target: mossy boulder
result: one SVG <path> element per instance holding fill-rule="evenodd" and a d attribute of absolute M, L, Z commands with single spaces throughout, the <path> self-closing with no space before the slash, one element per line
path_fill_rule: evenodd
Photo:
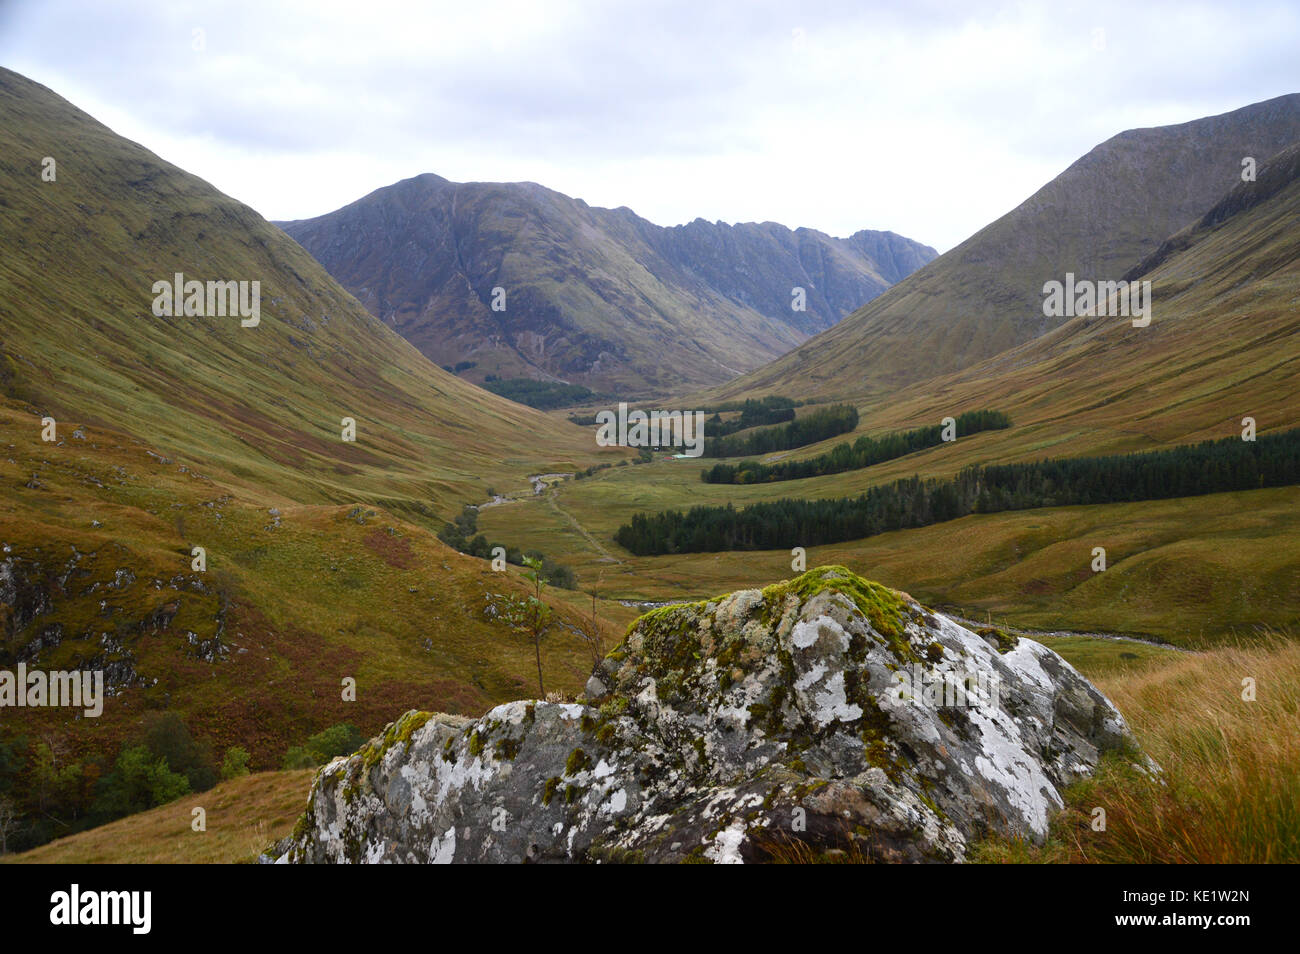
<path fill-rule="evenodd" d="M 1092 771 L 1103 753 L 1116 750 L 1152 771 L 1117 710 L 1057 654 L 1026 638 L 1012 644 L 972 632 L 899 593 L 832 565 L 772 586 L 654 610 L 635 621 L 622 644 L 597 666 L 588 685 L 589 705 L 519 701 L 496 707 L 477 721 L 410 712 L 357 754 L 322 768 L 292 842 L 277 852 L 283 861 L 520 862 L 570 861 L 729 862 L 762 860 L 790 839 L 809 842 L 819 851 L 847 848 L 879 861 L 961 861 L 971 839 L 990 833 L 1042 840 L 1066 784 Z"/>

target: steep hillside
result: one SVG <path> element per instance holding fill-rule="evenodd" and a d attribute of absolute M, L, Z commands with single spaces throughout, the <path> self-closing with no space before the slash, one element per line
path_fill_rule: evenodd
<path fill-rule="evenodd" d="M 578 688 L 590 667 L 590 640 L 615 633 L 629 613 L 562 590 L 547 593 L 557 619 L 539 662 L 510 618 L 529 588 L 517 573 L 457 554 L 434 538 L 443 521 L 492 489 L 523 491 L 529 474 L 568 470 L 598 460 L 589 432 L 493 396 L 442 371 L 367 312 L 294 242 L 251 210 L 107 129 L 42 86 L 0 70 L 0 506 L 0 669 L 102 672 L 107 696 L 97 719 L 68 707 L 5 709 L 0 725 L 0 796 L 16 800 L 23 826 L 9 845 L 30 845 L 87 823 L 101 778 L 150 712 L 172 712 L 217 753 L 236 745 L 248 749 L 254 768 L 278 767 L 287 747 L 336 722 L 374 731 L 398 708 L 414 704 L 469 711 L 538 688 L 539 668 L 549 691 Z M 156 317 L 154 284 L 179 272 L 194 280 L 260 281 L 260 321 L 245 327 L 239 315 Z M 343 440 L 344 417 L 356 420 L 356 441 Z M 355 680 L 355 700 L 344 698 L 345 680 Z"/>
<path fill-rule="evenodd" d="M 1042 284 L 1071 272 L 1079 279 L 1114 280 L 1203 213 L 1241 178 L 1243 156 L 1262 161 L 1300 139 L 1300 94 L 1291 94 L 1220 115 L 1174 126 L 1129 130 L 1102 143 L 1017 207 L 838 324 L 777 361 L 716 390 L 722 396 L 781 393 L 797 386 L 805 393 L 838 396 L 872 394 L 966 367 L 1048 332 L 1065 320 L 1044 317 Z"/>
<path fill-rule="evenodd" d="M 269 841 L 287 835 L 304 807 L 314 774 L 313 770 L 260 772 L 226 781 L 210 791 L 192 795 L 79 834 L 72 835 L 22 854 L 0 857 L 6 863 L 47 864 L 195 864 L 200 863 L 235 864 L 253 861 Z M 195 833 L 191 826 L 195 807 L 205 809 L 207 830 Z"/>
<path fill-rule="evenodd" d="M 559 469 L 591 450 L 590 436 L 491 395 L 439 370 L 357 304 L 311 257 L 255 212 L 107 129 L 43 87 L 8 71 L 0 72 L 0 237 L 6 252 L 0 264 L 0 386 L 6 399 L 38 415 L 99 424 L 139 435 L 163 452 L 261 489 L 285 490 L 299 500 L 334 501 L 368 499 L 406 506 L 484 499 L 487 484 L 519 480 L 542 466 Z M 260 281 L 261 324 L 242 328 L 240 318 L 154 317 L 152 284 L 179 274 L 201 281 Z M 357 421 L 357 441 L 341 441 L 343 417 Z M 55 159 L 55 181 L 42 181 L 43 157 Z M 545 452 L 511 453 L 513 448 L 545 447 Z"/>
<path fill-rule="evenodd" d="M 1240 432 L 1242 417 L 1253 417 L 1260 431 L 1294 427 L 1300 420 L 1300 144 L 1261 163 L 1256 182 L 1239 182 L 1194 223 L 1171 237 L 1127 276 L 1152 283 L 1152 321 L 1146 328 L 1135 328 L 1127 318 L 1077 316 L 1041 338 L 964 370 L 910 387 L 879 404 L 881 420 L 986 402 L 1012 411 L 1017 428 L 986 438 L 993 455 L 1026 446 L 1071 454 L 1094 450 L 1130 450 L 1223 437 Z"/>
<path fill-rule="evenodd" d="M 373 312 L 441 366 L 473 364 L 462 371 L 479 382 L 487 375 L 563 380 L 628 393 L 714 385 L 773 358 L 835 322 L 935 256 L 934 250 L 889 232 L 860 232 L 846 240 L 770 223 L 731 226 L 699 220 L 669 229 L 656 226 L 626 208 L 600 209 L 532 183 L 454 183 L 429 173 L 383 188 L 335 212 L 314 219 L 280 224 Z M 805 311 L 793 309 L 792 288 L 805 289 Z"/>

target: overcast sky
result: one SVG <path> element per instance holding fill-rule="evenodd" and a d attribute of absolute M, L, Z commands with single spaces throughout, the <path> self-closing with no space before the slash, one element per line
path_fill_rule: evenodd
<path fill-rule="evenodd" d="M 970 3 L 582 2 L 551 0 L 399 3 L 386 0 L 221 2 L 0 0 L 0 63 L 45 84 L 117 131 L 277 220 L 325 213 L 399 179 L 430 171 L 454 180 L 532 180 L 600 206 L 628 206 L 656 223 L 771 220 L 845 236 L 861 228 L 890 229 L 945 251 L 1024 199 L 1097 143 L 1126 128 L 1184 122 L 1300 89 L 1300 3 Z"/>

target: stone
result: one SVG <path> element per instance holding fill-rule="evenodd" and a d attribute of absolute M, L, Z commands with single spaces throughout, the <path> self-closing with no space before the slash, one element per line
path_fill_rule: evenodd
<path fill-rule="evenodd" d="M 497 706 L 478 719 L 410 711 L 355 754 L 322 768 L 292 837 L 265 853 L 281 862 L 750 862 L 766 860 L 788 842 L 804 842 L 818 854 L 843 851 L 886 862 L 960 862 L 974 841 L 993 834 L 1043 841 L 1066 785 L 1091 773 L 1107 752 L 1157 773 L 1114 706 L 1060 656 L 1033 640 L 982 636 L 900 594 L 833 565 L 769 587 L 651 611 L 633 623 L 624 641 L 594 668 L 585 704 L 521 700 Z"/>

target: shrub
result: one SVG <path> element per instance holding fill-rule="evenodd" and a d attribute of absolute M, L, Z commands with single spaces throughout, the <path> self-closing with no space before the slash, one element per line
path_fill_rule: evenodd
<path fill-rule="evenodd" d="M 309 768 L 325 764 L 335 757 L 349 755 L 358 750 L 365 741 L 359 730 L 350 723 L 341 723 L 330 727 L 309 737 L 303 745 L 291 747 L 286 754 L 283 765 L 286 769 Z"/>
<path fill-rule="evenodd" d="M 100 781 L 94 813 L 109 818 L 115 818 L 141 811 L 164 804 L 189 793 L 192 789 L 188 780 L 184 775 L 170 769 L 165 758 L 155 756 L 144 746 L 129 746 L 121 751 L 111 772 Z"/>
<path fill-rule="evenodd" d="M 233 746 L 226 749 L 221 768 L 221 778 L 227 780 L 249 774 L 248 763 L 251 756 L 247 750 L 239 746 Z"/>

